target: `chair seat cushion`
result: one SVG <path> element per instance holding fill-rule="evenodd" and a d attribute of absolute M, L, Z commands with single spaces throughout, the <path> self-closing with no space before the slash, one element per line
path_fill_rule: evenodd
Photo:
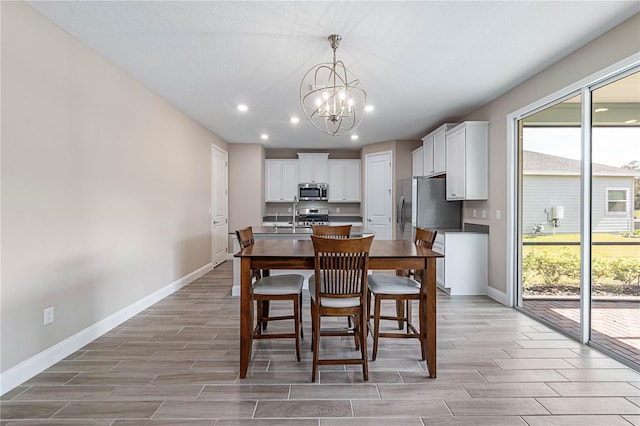
<path fill-rule="evenodd" d="M 406 277 L 392 275 L 376 274 L 372 274 L 368 276 L 368 287 L 371 292 L 375 294 L 419 294 L 420 290 L 420 284 L 414 280 Z"/>
<path fill-rule="evenodd" d="M 360 305 L 360 300 L 358 297 L 342 298 L 322 297 L 320 303 L 321 306 L 335 308 L 343 308 L 356 307 Z M 315 301 L 316 297 L 316 289 L 315 274 L 312 274 L 309 279 L 309 290 L 311 298 Z"/>
<path fill-rule="evenodd" d="M 304 282 L 304 276 L 299 274 L 288 274 L 284 275 L 277 275 L 265 277 L 262 278 L 255 283 L 253 287 L 253 293 L 259 295 L 273 295 L 294 294 L 298 294 L 302 291 L 302 287 Z"/>

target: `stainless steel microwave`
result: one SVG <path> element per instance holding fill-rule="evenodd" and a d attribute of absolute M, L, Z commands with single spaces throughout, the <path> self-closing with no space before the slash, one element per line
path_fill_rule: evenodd
<path fill-rule="evenodd" d="M 328 184 L 324 183 L 300 183 L 298 186 L 298 196 L 299 200 L 303 201 L 318 200 L 328 200 Z"/>

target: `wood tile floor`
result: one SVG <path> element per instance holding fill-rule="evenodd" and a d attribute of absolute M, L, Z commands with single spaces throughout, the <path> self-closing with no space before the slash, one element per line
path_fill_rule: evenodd
<path fill-rule="evenodd" d="M 229 261 L 202 278 L 180 290 L 3 396 L 0 403 L 0 425 L 191 425 L 196 426 L 267 425 L 359 426 L 366 425 L 640 425 L 640 374 L 553 331 L 530 318 L 484 297 L 451 297 L 440 293 L 438 301 L 438 379 L 428 379 L 425 363 L 418 359 L 419 349 L 416 340 L 382 339 L 377 361 L 370 363 L 370 380 L 364 383 L 358 366 L 333 366 L 321 369 L 319 383 L 310 383 L 311 358 L 308 301 L 304 305 L 305 335 L 302 361 L 296 363 L 292 340 L 264 340 L 254 343 L 254 356 L 246 379 L 238 378 L 238 299 L 230 297 L 232 265 Z M 322 351 L 354 352 L 352 340 L 322 339 Z M 284 305 L 274 305 L 274 310 L 289 309 Z M 270 327 L 291 327 L 285 323 Z"/>

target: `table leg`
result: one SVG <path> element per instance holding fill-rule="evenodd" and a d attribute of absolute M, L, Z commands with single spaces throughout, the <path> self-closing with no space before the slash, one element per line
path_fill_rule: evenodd
<path fill-rule="evenodd" d="M 423 283 L 426 283 L 426 311 L 423 316 L 426 320 L 427 359 L 427 364 L 429 371 L 430 378 L 436 378 L 436 332 L 437 328 L 436 319 L 437 318 L 436 311 L 436 258 L 427 258 L 427 265 L 426 269 L 423 273 Z"/>
<path fill-rule="evenodd" d="M 240 378 L 246 377 L 246 375 L 251 356 L 252 348 L 253 307 L 251 295 L 251 287 L 250 258 L 242 258 L 240 270 L 240 284 L 241 288 L 240 295 Z"/>

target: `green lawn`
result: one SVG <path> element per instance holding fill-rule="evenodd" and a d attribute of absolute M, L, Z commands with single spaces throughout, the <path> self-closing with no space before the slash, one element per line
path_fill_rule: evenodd
<path fill-rule="evenodd" d="M 631 242 L 636 244 L 623 246 L 615 245 L 599 245 L 593 246 L 593 253 L 594 257 L 619 257 L 640 259 L 640 238 L 637 237 L 633 238 L 612 234 L 597 233 L 592 236 L 593 242 Z M 523 240 L 524 244 L 532 242 L 538 243 L 547 242 L 580 242 L 580 234 L 557 234 L 555 235 L 548 235 L 524 236 Z M 562 250 L 570 249 L 572 252 L 579 253 L 580 246 L 531 246 L 525 245 L 523 248 L 523 255 L 535 251 L 545 251 L 554 254 L 560 254 Z"/>

